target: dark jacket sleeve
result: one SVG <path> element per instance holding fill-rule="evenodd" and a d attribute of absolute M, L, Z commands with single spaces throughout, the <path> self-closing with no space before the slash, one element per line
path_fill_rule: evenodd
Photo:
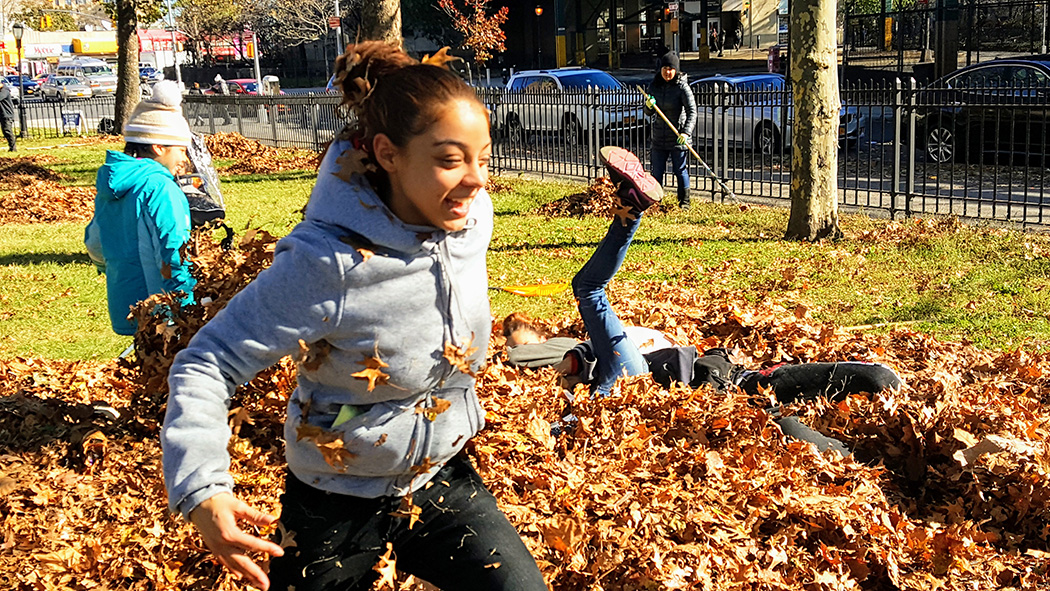
<path fill-rule="evenodd" d="M 574 339 L 563 337 L 554 337 L 542 343 L 532 344 L 522 344 L 508 349 L 508 363 L 513 366 L 535 368 L 555 365 L 563 359 L 566 353 L 579 343 Z"/>
<path fill-rule="evenodd" d="M 682 93 L 682 97 L 683 113 L 685 117 L 685 121 L 679 128 L 680 132 L 691 136 L 693 132 L 697 118 L 697 107 L 693 93 L 688 83 L 687 75 L 683 73 L 679 77 L 679 87 Z"/>

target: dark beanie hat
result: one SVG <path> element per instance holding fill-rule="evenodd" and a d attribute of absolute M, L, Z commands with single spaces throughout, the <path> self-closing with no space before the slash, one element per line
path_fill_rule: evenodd
<path fill-rule="evenodd" d="M 673 68 L 678 71 L 679 67 L 679 59 L 677 55 L 673 52 L 669 51 L 663 55 L 660 59 L 660 68 L 669 67 Z"/>

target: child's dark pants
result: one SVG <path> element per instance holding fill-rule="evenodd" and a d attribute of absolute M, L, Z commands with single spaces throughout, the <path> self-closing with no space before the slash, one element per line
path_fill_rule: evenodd
<path fill-rule="evenodd" d="M 295 546 L 286 548 L 285 556 L 271 560 L 270 574 L 272 591 L 368 590 L 378 575 L 373 569 L 389 541 L 393 544 L 397 571 L 413 574 L 442 589 L 540 591 L 547 589 L 537 565 L 517 532 L 498 507 L 495 500 L 465 456 L 461 454 L 448 462 L 425 487 L 413 493 L 413 503 L 422 509 L 419 519 L 410 530 L 408 518 L 389 515 L 398 510 L 401 499 L 397 497 L 362 498 L 325 492 L 305 484 L 289 473 L 282 501 L 281 523 L 287 531 L 294 532 Z"/>

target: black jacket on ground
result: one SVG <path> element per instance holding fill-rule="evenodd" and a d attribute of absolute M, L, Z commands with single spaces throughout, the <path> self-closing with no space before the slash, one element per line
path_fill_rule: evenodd
<path fill-rule="evenodd" d="M 655 98 L 657 106 L 680 133 L 692 134 L 697 118 L 697 109 L 694 97 L 688 83 L 688 76 L 680 71 L 670 82 L 664 80 L 658 71 L 648 89 L 649 94 Z M 677 138 L 668 126 L 652 110 L 646 109 L 646 114 L 653 116 L 652 147 L 667 150 L 676 148 L 684 150 L 686 147 L 677 145 Z"/>
<path fill-rule="evenodd" d="M 6 119 L 13 120 L 15 117 L 15 112 L 13 98 L 8 83 L 5 83 L 1 89 L 0 87 L 0 119 Z"/>

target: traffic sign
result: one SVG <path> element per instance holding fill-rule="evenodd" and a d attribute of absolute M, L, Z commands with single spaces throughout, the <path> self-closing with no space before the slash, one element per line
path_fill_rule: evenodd
<path fill-rule="evenodd" d="M 341 19 L 337 16 L 330 16 L 328 19 L 328 26 L 333 29 L 340 28 L 341 24 Z"/>
<path fill-rule="evenodd" d="M 677 11 L 679 8 L 678 2 L 669 2 L 667 8 L 671 11 Z"/>

